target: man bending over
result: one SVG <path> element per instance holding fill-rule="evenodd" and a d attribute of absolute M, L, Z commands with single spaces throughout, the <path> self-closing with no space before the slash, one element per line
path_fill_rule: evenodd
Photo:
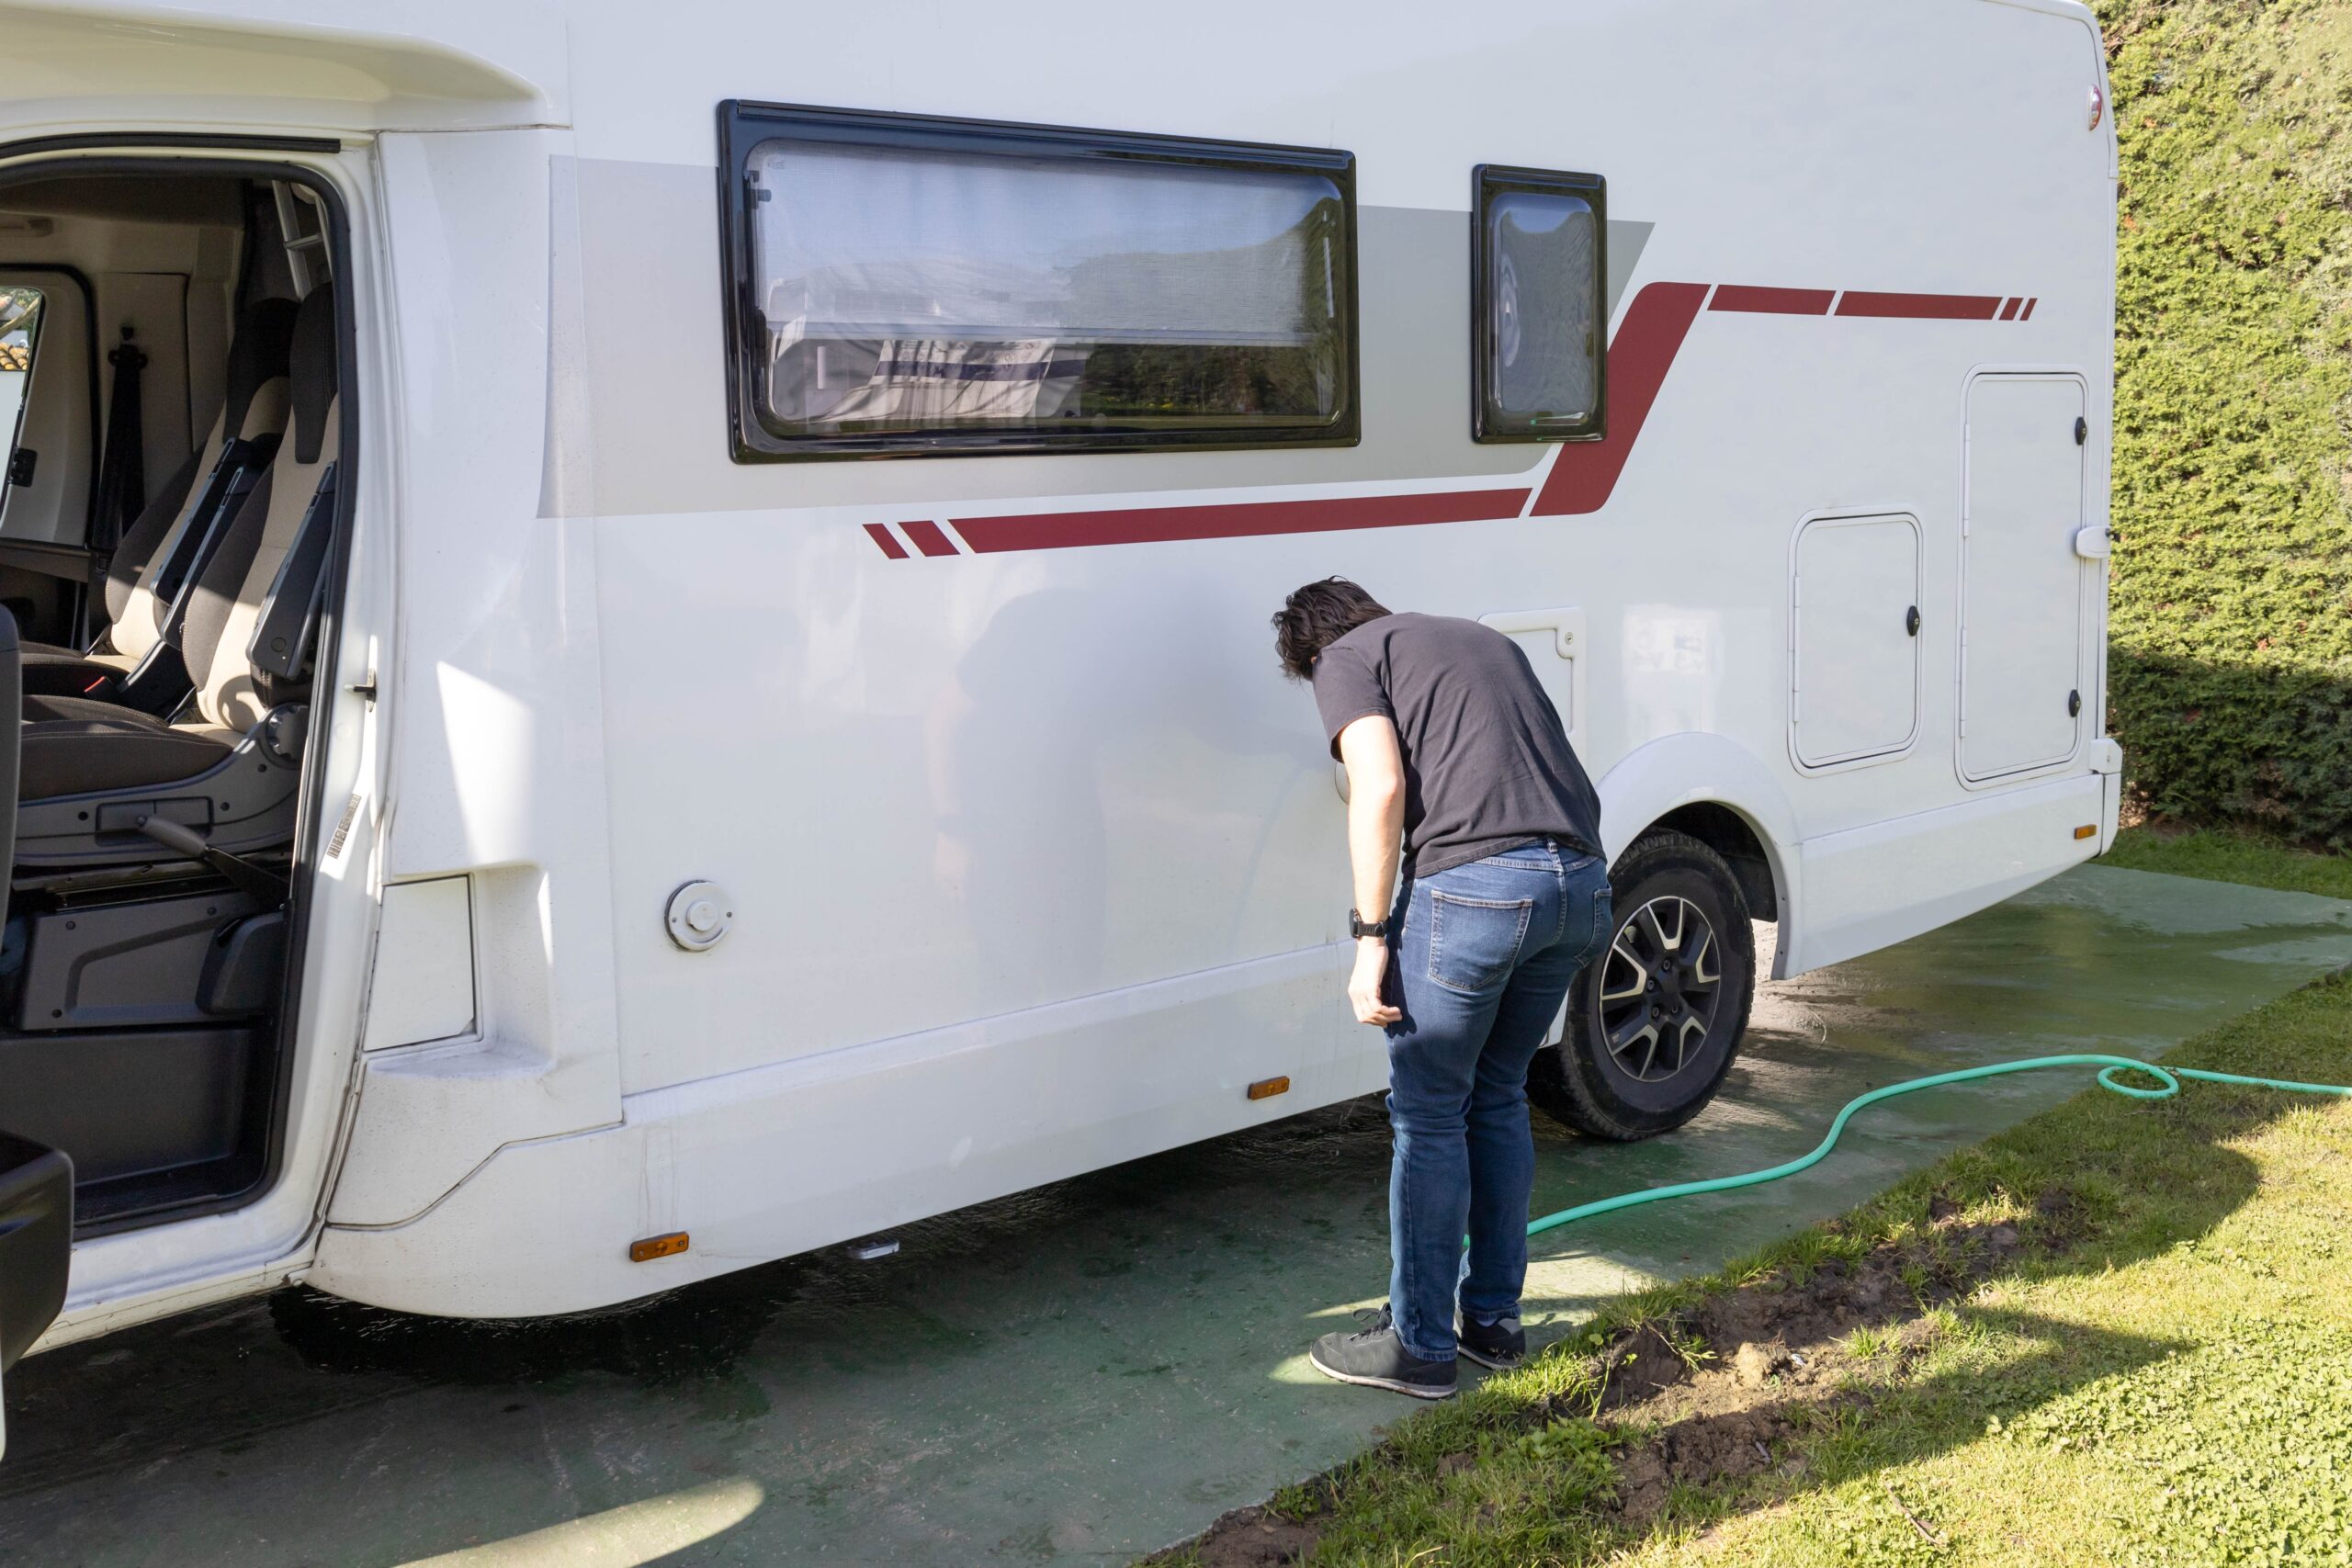
<path fill-rule="evenodd" d="M 1314 1367 L 1335 1379 L 1436 1400 L 1455 1391 L 1457 1352 L 1493 1369 L 1513 1366 L 1526 1352 L 1520 1317 L 1534 1158 L 1524 1082 L 1576 973 L 1611 941 L 1610 885 L 1600 847 L 1598 798 L 1526 657 L 1506 636 L 1471 620 L 1388 611 L 1357 585 L 1337 576 L 1298 588 L 1273 619 L 1282 663 L 1292 677 L 1311 682 L 1327 736 L 1346 770 L 1356 956 L 1347 995 L 1358 1021 L 1385 1030 L 1390 1061 L 1392 1272 L 1388 1305 L 1361 1332 L 1325 1335 L 1310 1350 Z"/>

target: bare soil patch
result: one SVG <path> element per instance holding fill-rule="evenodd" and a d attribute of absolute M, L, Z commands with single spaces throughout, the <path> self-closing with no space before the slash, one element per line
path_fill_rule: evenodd
<path fill-rule="evenodd" d="M 1259 1505 L 1231 1510 L 1219 1517 L 1191 1544 L 1193 1558 L 1203 1568 L 1277 1568 L 1301 1561 L 1313 1548 L 1320 1534 L 1312 1520 L 1294 1520 Z M 1185 1548 L 1180 1545 L 1146 1562 L 1159 1562 L 1182 1554 Z"/>
<path fill-rule="evenodd" d="M 1879 1247 L 1855 1262 L 1827 1259 L 1800 1281 L 1780 1277 L 1711 1299 L 1686 1314 L 1623 1333 L 1600 1351 L 1606 1380 L 1596 1410 L 1626 1434 L 1612 1515 L 1629 1526 L 1645 1524 L 1662 1509 L 1675 1483 L 1702 1485 L 1765 1472 L 1802 1476 L 1803 1459 L 1786 1452 L 1784 1443 L 1837 1410 L 1869 1404 L 1875 1386 L 1905 1370 L 1936 1337 L 1932 1308 L 1963 1295 L 2021 1252 L 2025 1239 L 2012 1224 L 1962 1225 L 1953 1208 L 1931 1210 L 1935 1244 Z M 1860 1329 L 1878 1330 L 1872 1354 L 1857 1354 L 1851 1337 Z"/>

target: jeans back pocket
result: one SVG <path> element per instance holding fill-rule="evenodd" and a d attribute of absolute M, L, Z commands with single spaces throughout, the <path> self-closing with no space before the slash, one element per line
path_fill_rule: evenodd
<path fill-rule="evenodd" d="M 1464 994 L 1478 995 L 1501 986 L 1516 966 L 1533 908 L 1533 899 L 1491 900 L 1466 897 L 1432 889 L 1429 979 L 1445 988 Z"/>
<path fill-rule="evenodd" d="M 1583 949 L 1583 959 L 1587 964 L 1595 961 L 1609 950 L 1614 937 L 1613 900 L 1611 886 L 1604 877 L 1589 897 L 1589 933 Z"/>

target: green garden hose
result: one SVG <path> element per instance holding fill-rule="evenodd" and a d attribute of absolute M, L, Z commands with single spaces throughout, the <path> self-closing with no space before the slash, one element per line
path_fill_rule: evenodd
<path fill-rule="evenodd" d="M 2308 1083 L 2162 1066 L 2113 1055 L 2071 1054 L 2021 1059 L 1900 1081 L 1855 1097 L 1840 1109 L 1821 1143 L 1807 1154 L 1782 1164 L 1756 1171 L 1625 1193 L 1563 1210 L 1533 1220 L 1527 1227 L 1530 1235 L 1608 1213 L 1655 1202 L 1756 1186 L 1795 1175 L 1820 1162 L 1831 1152 L 1849 1120 L 1860 1110 L 1883 1100 L 1939 1087 L 2015 1073 L 2067 1066 L 2098 1066 L 2097 1083 L 2111 1091 L 2137 1100 L 2165 1100 L 2180 1093 L 2182 1078 L 2352 1098 L 2352 1086 Z M 2139 1073 L 2157 1080 L 2154 1088 L 2137 1088 L 2119 1080 L 2117 1073 Z"/>

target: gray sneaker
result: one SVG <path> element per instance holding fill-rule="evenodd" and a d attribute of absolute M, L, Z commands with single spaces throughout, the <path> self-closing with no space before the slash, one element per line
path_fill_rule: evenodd
<path fill-rule="evenodd" d="M 1528 1344 L 1519 1317 L 1504 1318 L 1490 1325 L 1478 1324 L 1457 1313 L 1455 1325 L 1458 1353 L 1487 1368 L 1499 1371 L 1514 1369 L 1525 1359 Z"/>
<path fill-rule="evenodd" d="M 1360 1311 L 1357 1315 L 1366 1325 L 1356 1332 L 1326 1334 L 1310 1348 L 1310 1363 L 1326 1376 L 1343 1382 L 1379 1388 L 1426 1400 L 1449 1398 L 1456 1390 L 1455 1362 L 1422 1360 L 1406 1352 L 1394 1328 L 1390 1311 L 1385 1307 L 1374 1311 Z"/>

